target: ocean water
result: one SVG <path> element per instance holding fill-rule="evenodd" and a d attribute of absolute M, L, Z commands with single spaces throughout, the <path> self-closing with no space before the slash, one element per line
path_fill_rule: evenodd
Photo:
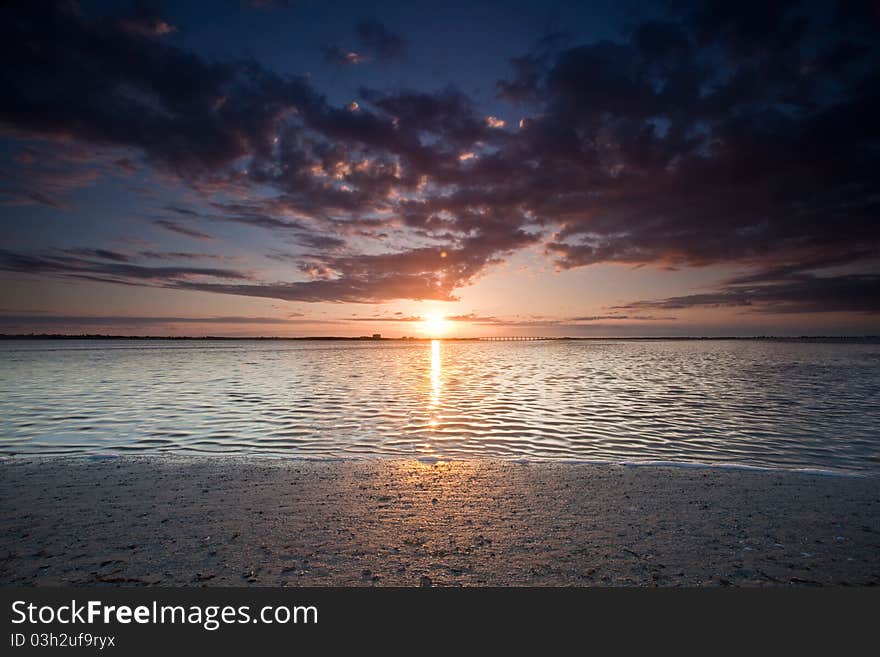
<path fill-rule="evenodd" d="M 0 341 L 0 455 L 157 453 L 252 454 L 306 458 L 413 457 L 426 459 L 495 458 L 730 465 L 880 474 L 880 344 L 875 342 L 751 341 L 661 341 L 423 342 L 46 340 L 42 341 Z"/>

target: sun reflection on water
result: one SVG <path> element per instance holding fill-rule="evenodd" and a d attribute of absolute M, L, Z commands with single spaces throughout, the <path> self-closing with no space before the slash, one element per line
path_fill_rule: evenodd
<path fill-rule="evenodd" d="M 441 351 L 441 341 L 435 339 L 431 341 L 430 382 L 428 405 L 429 418 L 428 425 L 431 431 L 435 431 L 440 425 L 440 418 L 441 394 L 443 385 Z M 437 456 L 430 435 L 423 445 L 421 451 L 423 455 Z"/>
<path fill-rule="evenodd" d="M 438 409 L 440 404 L 440 397 L 442 386 L 441 341 L 436 339 L 431 341 L 431 368 L 430 372 L 431 382 L 431 391 L 430 408 L 434 410 Z"/>

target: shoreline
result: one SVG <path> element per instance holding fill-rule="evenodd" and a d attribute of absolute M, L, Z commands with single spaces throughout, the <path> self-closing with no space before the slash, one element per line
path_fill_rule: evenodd
<path fill-rule="evenodd" d="M 743 467 L 479 460 L 429 462 L 398 459 L 289 460 L 249 456 L 162 455 L 97 458 L 85 456 L 4 457 L 0 462 L 0 581 L 3 585 L 378 586 L 730 586 L 877 585 L 880 581 L 880 476 L 830 476 L 809 472 Z"/>
<path fill-rule="evenodd" d="M 728 471 L 852 478 L 880 478 L 880 471 L 864 471 L 802 466 L 768 465 L 728 462 L 661 460 L 650 459 L 646 460 L 594 459 L 502 457 L 480 455 L 468 458 L 455 455 L 435 457 L 414 457 L 399 455 L 367 454 L 335 456 L 295 455 L 271 451 L 224 453 L 175 450 L 159 452 L 146 449 L 103 453 L 52 451 L 43 451 L 28 453 L 0 454 L 0 467 L 6 462 L 68 461 L 73 462 L 94 462 L 120 460 L 156 459 L 180 464 L 208 459 L 220 461 L 236 461 L 247 462 L 265 460 L 275 462 L 288 462 L 292 465 L 303 462 L 354 464 L 387 461 L 411 461 L 426 465 L 463 462 L 493 462 L 530 466 L 555 465 L 638 468 L 660 468 Z"/>

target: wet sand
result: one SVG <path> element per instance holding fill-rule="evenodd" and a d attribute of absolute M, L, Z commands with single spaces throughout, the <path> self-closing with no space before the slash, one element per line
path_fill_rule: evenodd
<path fill-rule="evenodd" d="M 308 461 L 218 457 L 190 458 L 162 456 L 92 460 L 84 458 L 14 458 L 0 462 L 0 585 L 371 586 L 531 585 L 746 586 L 873 585 L 880 583 L 880 477 L 842 477 L 788 472 L 551 463 L 529 464 L 483 460 L 427 464 L 412 460 Z"/>

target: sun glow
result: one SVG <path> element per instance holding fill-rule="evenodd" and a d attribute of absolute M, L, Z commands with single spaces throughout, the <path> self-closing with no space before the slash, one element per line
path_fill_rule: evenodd
<path fill-rule="evenodd" d="M 440 337 L 449 331 L 451 327 L 451 323 L 440 313 L 433 313 L 424 316 L 422 327 L 424 334 L 430 337 Z"/>

